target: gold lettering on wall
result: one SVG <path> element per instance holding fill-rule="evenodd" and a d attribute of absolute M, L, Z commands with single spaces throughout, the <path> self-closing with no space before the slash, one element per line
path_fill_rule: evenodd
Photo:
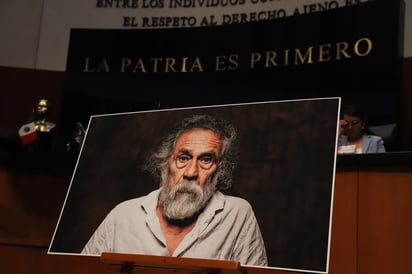
<path fill-rule="evenodd" d="M 215 56 L 210 65 L 210 58 L 206 52 L 204 57 L 176 56 L 171 56 L 163 57 L 159 56 L 153 57 L 124 57 L 117 60 L 106 57 L 100 58 L 84 57 L 82 72 L 109 72 L 114 71 L 124 73 L 200 73 L 207 70 L 217 72 L 232 71 L 241 69 L 241 65 L 246 66 L 243 69 L 268 69 L 276 67 L 297 66 L 337 61 L 345 59 L 358 58 L 368 56 L 373 51 L 373 43 L 371 39 L 364 36 L 353 42 L 341 41 L 333 43 L 326 43 L 315 46 L 311 45 L 305 48 L 270 49 L 262 52 L 253 52 L 241 54 L 231 54 Z M 202 63 L 202 58 L 209 61 L 206 66 Z"/>
<path fill-rule="evenodd" d="M 305 50 L 304 49 L 305 53 L 303 56 L 300 49 L 294 49 L 295 55 L 295 59 L 294 63 L 295 65 L 302 64 L 309 64 L 313 63 L 312 55 L 313 47 L 310 47 Z"/>
<path fill-rule="evenodd" d="M 349 44 L 346 42 L 340 42 L 336 43 L 336 59 L 339 60 L 345 58 L 351 58 L 347 51 L 349 47 Z"/>
<path fill-rule="evenodd" d="M 86 57 L 85 60 L 83 71 L 84 72 L 110 72 L 109 65 L 109 64 L 106 58 L 101 59 L 100 61 L 94 64 L 91 63 L 92 61 L 90 57 Z"/>
<path fill-rule="evenodd" d="M 319 45 L 319 57 L 318 61 L 321 62 L 330 61 L 331 59 L 331 54 L 330 50 L 331 46 L 330 44 Z"/>
<path fill-rule="evenodd" d="M 216 56 L 215 65 L 215 71 L 224 71 L 231 70 L 231 71 L 235 70 L 239 68 L 239 55 L 237 54 L 232 54 L 234 55 L 224 56 Z"/>
<path fill-rule="evenodd" d="M 249 69 L 264 68 L 276 67 L 277 66 L 306 65 L 323 62 L 329 62 L 357 57 L 364 57 L 370 54 L 373 48 L 373 44 L 371 39 L 364 37 L 357 40 L 352 44 L 348 42 L 327 43 L 316 46 L 310 46 L 306 48 L 296 48 L 290 49 L 290 48 L 279 51 L 275 51 L 253 52 L 249 54 Z"/>
<path fill-rule="evenodd" d="M 362 38 L 358 40 L 357 40 L 354 46 L 354 50 L 355 54 L 362 57 L 367 55 L 371 52 L 372 48 L 373 45 L 371 40 L 368 38 Z M 365 44 L 366 42 L 366 47 L 361 53 L 362 48 L 359 48 Z"/>

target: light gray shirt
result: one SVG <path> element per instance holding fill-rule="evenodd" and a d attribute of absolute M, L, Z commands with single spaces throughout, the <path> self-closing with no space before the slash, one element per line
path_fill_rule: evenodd
<path fill-rule="evenodd" d="M 236 197 L 225 195 L 218 191 L 213 196 L 204 210 L 199 216 L 193 229 L 184 238 L 172 255 L 176 257 L 185 257 L 239 261 L 243 265 L 267 266 L 267 258 L 264 244 L 258 224 L 251 206 L 246 200 Z M 155 190 L 146 196 L 125 201 L 116 206 L 106 217 L 94 233 L 82 251 L 83 254 L 99 255 L 104 252 L 128 253 L 165 256 L 169 256 L 165 238 L 162 232 L 156 212 L 159 190 Z"/>
<path fill-rule="evenodd" d="M 360 153 L 385 153 L 386 151 L 383 140 L 380 136 L 363 134 L 362 137 L 362 152 Z M 340 146 L 347 145 L 348 139 L 347 135 L 342 135 L 338 140 L 338 146 Z"/>

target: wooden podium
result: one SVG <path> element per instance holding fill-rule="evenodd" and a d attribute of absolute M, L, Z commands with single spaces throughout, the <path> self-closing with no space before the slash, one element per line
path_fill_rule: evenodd
<path fill-rule="evenodd" d="M 109 253 L 102 253 L 100 257 L 102 261 L 112 265 L 120 265 L 120 273 L 124 273 L 131 274 L 134 268 L 153 268 L 158 269 L 160 274 L 164 270 L 166 270 L 187 271 L 194 273 L 204 272 L 213 274 L 224 273 L 246 273 L 247 269 L 241 266 L 239 262 L 207 259 L 189 258 L 185 258 L 162 256 L 145 255 L 135 254 Z"/>

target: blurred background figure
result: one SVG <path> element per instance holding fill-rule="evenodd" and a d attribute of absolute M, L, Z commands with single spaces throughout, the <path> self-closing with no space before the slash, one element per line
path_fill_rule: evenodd
<path fill-rule="evenodd" d="M 66 144 L 66 151 L 69 152 L 78 152 L 80 149 L 83 143 L 85 135 L 86 130 L 80 122 L 77 122 L 75 126 L 75 131 L 74 131 L 72 136 Z"/>
<path fill-rule="evenodd" d="M 382 138 L 369 129 L 367 125 L 367 119 L 366 115 L 359 105 L 351 104 L 344 107 L 341 114 L 342 118 L 339 122 L 338 154 L 350 154 L 373 153 L 382 153 L 386 152 L 384 142 Z"/>
<path fill-rule="evenodd" d="M 51 110 L 51 103 L 49 100 L 45 99 L 39 99 L 36 105 L 33 110 L 34 121 L 36 130 L 38 132 L 50 132 L 55 128 L 56 124 L 50 121 L 48 121 L 48 117 Z"/>

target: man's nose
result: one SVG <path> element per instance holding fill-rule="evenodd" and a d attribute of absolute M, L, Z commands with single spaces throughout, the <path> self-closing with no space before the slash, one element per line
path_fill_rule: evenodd
<path fill-rule="evenodd" d="M 198 166 L 196 161 L 195 160 L 191 160 L 186 167 L 184 171 L 184 176 L 187 178 L 196 179 L 198 176 Z"/>

